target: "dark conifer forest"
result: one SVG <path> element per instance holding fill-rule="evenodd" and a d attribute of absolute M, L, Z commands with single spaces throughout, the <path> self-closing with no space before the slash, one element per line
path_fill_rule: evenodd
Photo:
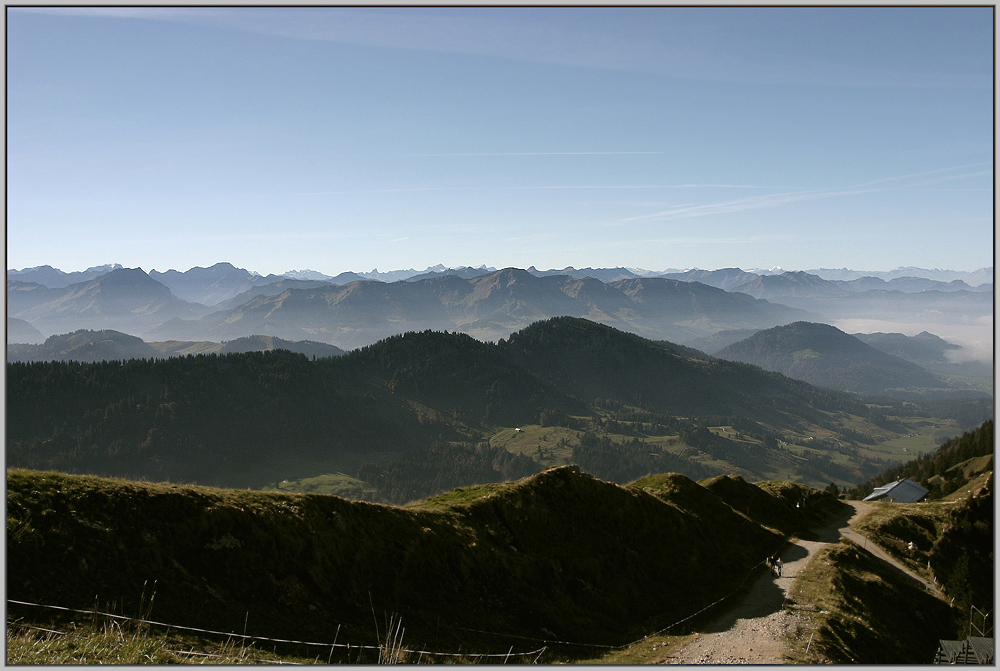
<path fill-rule="evenodd" d="M 874 475 L 887 464 L 867 448 L 906 429 L 893 416 L 919 411 L 912 405 L 869 403 L 858 397 L 826 390 L 745 364 L 718 360 L 688 349 L 651 341 L 582 319 L 558 318 L 541 322 L 496 343 L 483 343 L 464 334 L 430 331 L 398 335 L 338 357 L 313 358 L 283 350 L 85 363 L 57 362 L 8 363 L 8 466 L 141 479 L 245 487 L 275 486 L 286 477 L 309 477 L 308 468 L 331 468 L 365 484 L 372 500 L 401 503 L 463 485 L 510 480 L 562 463 L 576 463 L 596 476 L 623 483 L 653 472 L 680 472 L 696 479 L 732 471 L 757 480 L 784 474 L 816 481 L 857 482 Z M 548 448 L 508 450 L 489 439 L 504 427 L 549 427 L 559 435 Z M 810 450 L 794 454 L 783 443 L 809 439 Z M 956 401 L 955 408 L 975 416 L 989 410 L 980 400 L 977 412 Z"/>

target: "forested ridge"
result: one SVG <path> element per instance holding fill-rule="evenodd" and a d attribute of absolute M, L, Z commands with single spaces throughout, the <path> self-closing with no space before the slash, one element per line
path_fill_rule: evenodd
<path fill-rule="evenodd" d="M 733 471 L 751 479 L 783 473 L 816 481 L 859 480 L 885 467 L 877 457 L 859 455 L 858 449 L 899 429 L 881 408 L 744 364 L 713 360 L 581 319 L 559 318 L 538 323 L 497 344 L 483 343 L 464 334 L 428 331 L 395 336 L 339 357 L 310 359 L 284 350 L 91 363 L 46 362 L 8 363 L 7 450 L 8 466 L 226 486 L 276 486 L 282 479 L 307 477 L 330 467 L 373 486 L 372 500 L 400 503 L 463 485 L 522 477 L 557 463 L 577 463 L 593 475 L 623 483 L 649 473 L 675 471 L 699 478 Z M 563 461 L 543 460 L 541 448 L 511 452 L 488 441 L 499 428 L 528 425 L 563 428 L 552 448 Z M 813 451 L 796 456 L 780 445 L 788 432 L 810 432 L 818 428 L 837 433 L 838 440 L 815 440 Z M 849 456 L 852 464 L 836 463 L 835 453 Z"/>
<path fill-rule="evenodd" d="M 431 438 L 431 431 L 403 410 L 401 401 L 388 394 L 361 393 L 348 375 L 331 376 L 322 361 L 308 361 L 305 356 L 277 351 L 223 355 L 201 355 L 162 360 L 146 359 L 97 363 L 52 362 L 8 365 L 8 460 L 12 465 L 73 471 L 109 472 L 120 476 L 212 481 L 257 460 L 280 457 L 286 450 L 319 457 L 332 446 L 338 449 L 412 448 Z"/>

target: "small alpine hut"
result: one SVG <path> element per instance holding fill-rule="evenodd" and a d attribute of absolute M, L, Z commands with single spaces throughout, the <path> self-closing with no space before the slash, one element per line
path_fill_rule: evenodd
<path fill-rule="evenodd" d="M 930 491 L 909 479 L 905 478 L 884 486 L 876 488 L 871 494 L 863 499 L 865 501 L 880 501 L 904 503 L 913 503 L 921 501 Z"/>
<path fill-rule="evenodd" d="M 993 665 L 995 658 L 994 640 L 990 637 L 970 637 L 963 641 L 940 640 L 938 650 L 934 660 L 934 664 L 954 664 Z"/>

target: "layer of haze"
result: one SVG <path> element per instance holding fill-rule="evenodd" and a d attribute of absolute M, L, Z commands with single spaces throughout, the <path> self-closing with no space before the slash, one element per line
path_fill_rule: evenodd
<path fill-rule="evenodd" d="M 934 334 L 952 344 L 959 345 L 961 349 L 944 353 L 946 357 L 951 363 L 960 363 L 970 361 L 981 361 L 990 362 L 994 360 L 994 340 L 995 330 L 992 315 L 965 323 L 954 323 L 946 319 L 930 322 L 865 319 L 853 319 L 833 320 L 829 323 L 847 333 L 901 333 L 908 336 L 914 336 L 924 331 Z"/>
<path fill-rule="evenodd" d="M 968 270 L 993 265 L 993 7 L 470 8 L 197 8 L 8 8 L 7 13 L 7 268 L 49 264 L 70 272 L 109 262 L 158 271 L 227 262 L 265 274 L 307 268 L 327 273 L 486 264 L 494 267 L 803 268 L 890 269 L 903 266 Z"/>

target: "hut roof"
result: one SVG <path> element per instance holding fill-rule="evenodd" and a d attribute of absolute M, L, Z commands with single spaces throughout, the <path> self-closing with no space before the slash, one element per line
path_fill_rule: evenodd
<path fill-rule="evenodd" d="M 956 640 L 940 640 L 938 652 L 935 661 L 938 663 L 954 664 L 961 656 L 965 647 L 965 642 Z"/>
<path fill-rule="evenodd" d="M 907 478 L 876 488 L 869 496 L 864 499 L 866 501 L 888 498 L 901 503 L 913 503 L 922 500 L 927 494 L 929 490 L 928 490 Z"/>
<path fill-rule="evenodd" d="M 936 664 L 961 664 L 990 665 L 994 663 L 995 656 L 994 649 L 994 639 L 983 637 L 970 637 L 963 641 L 948 640 L 940 640 L 938 650 L 934 660 Z"/>
<path fill-rule="evenodd" d="M 974 653 L 978 664 L 992 664 L 995 658 L 994 649 L 994 640 L 992 637 L 988 638 L 982 637 L 968 637 L 968 644 Z"/>

